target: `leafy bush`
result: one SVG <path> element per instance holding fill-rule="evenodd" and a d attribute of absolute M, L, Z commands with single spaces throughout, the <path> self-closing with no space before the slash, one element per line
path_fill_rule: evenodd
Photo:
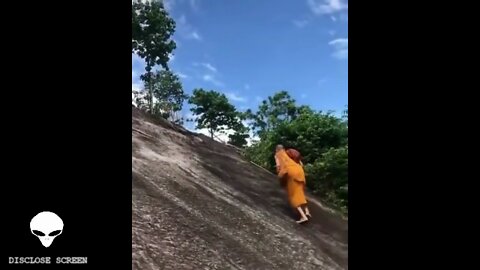
<path fill-rule="evenodd" d="M 307 186 L 311 189 L 314 194 L 318 194 L 323 199 L 346 210 L 348 209 L 348 146 L 345 147 L 333 148 L 324 153 L 314 162 L 305 166 L 305 171 L 307 179 Z"/>
<path fill-rule="evenodd" d="M 269 102 L 273 106 L 280 107 L 269 100 L 262 103 L 259 110 L 263 115 L 262 121 L 258 121 L 259 116 L 249 112 L 253 121 L 260 122 L 253 125 L 260 137 L 260 141 L 247 148 L 245 152 L 247 159 L 275 173 L 274 149 L 277 144 L 282 144 L 287 148 L 295 148 L 301 152 L 307 178 L 307 186 L 313 193 L 317 194 L 325 201 L 348 212 L 348 113 L 341 117 L 337 117 L 329 113 L 316 112 L 307 106 L 298 106 L 296 110 L 276 109 L 277 114 L 272 116 L 272 123 L 268 123 Z M 287 103 L 289 109 L 294 101 Z M 270 99 L 275 100 L 277 95 Z M 288 113 L 282 116 L 283 111 Z"/>

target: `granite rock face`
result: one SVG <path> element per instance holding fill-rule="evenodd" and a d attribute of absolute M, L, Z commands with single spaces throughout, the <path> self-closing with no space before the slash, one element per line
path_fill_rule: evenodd
<path fill-rule="evenodd" d="M 289 206 L 284 193 L 275 176 L 244 160 L 235 149 L 202 135 L 195 134 L 163 120 L 153 119 L 132 107 L 132 211 L 133 269 L 246 269 L 347 269 L 348 245 L 348 222 L 334 212 L 328 211 L 314 197 L 309 196 L 310 206 L 313 218 L 308 224 L 299 225 L 295 223 L 296 217 Z"/>

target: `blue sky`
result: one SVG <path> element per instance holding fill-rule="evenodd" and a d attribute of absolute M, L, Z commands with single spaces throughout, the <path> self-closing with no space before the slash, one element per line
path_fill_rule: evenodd
<path fill-rule="evenodd" d="M 243 111 L 248 108 L 255 110 L 261 100 L 281 90 L 287 90 L 296 99 L 298 104 L 306 104 L 317 110 L 335 110 L 339 115 L 348 103 L 348 0 L 231 0 L 227 1 L 213 0 L 165 0 L 167 10 L 176 22 L 176 32 L 173 38 L 177 43 L 177 48 L 174 52 L 169 64 L 170 68 L 180 76 L 185 92 L 190 94 L 194 88 L 202 88 L 225 93 L 236 107 Z M 141 88 L 138 76 L 144 72 L 143 61 L 132 54 L 132 88 Z M 184 116 L 188 114 L 189 108 L 187 104 L 183 111 Z"/>

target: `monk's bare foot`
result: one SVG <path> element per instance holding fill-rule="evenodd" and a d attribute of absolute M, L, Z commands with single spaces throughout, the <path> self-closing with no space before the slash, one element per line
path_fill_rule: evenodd
<path fill-rule="evenodd" d="M 308 222 L 308 218 L 302 218 L 299 220 L 295 222 L 299 224 L 306 222 L 307 220 Z"/>
<path fill-rule="evenodd" d="M 306 213 L 306 216 L 310 218 L 313 216 L 309 213 Z"/>

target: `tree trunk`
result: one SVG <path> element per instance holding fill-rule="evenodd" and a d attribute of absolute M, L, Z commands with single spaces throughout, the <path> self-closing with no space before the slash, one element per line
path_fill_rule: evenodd
<path fill-rule="evenodd" d="M 148 74 L 149 88 L 150 99 L 149 101 L 150 109 L 150 113 L 153 115 L 154 114 L 153 109 L 153 89 L 151 72 L 150 70 Z"/>
<path fill-rule="evenodd" d="M 213 134 L 213 129 L 210 129 L 211 139 L 213 140 L 214 139 Z"/>

